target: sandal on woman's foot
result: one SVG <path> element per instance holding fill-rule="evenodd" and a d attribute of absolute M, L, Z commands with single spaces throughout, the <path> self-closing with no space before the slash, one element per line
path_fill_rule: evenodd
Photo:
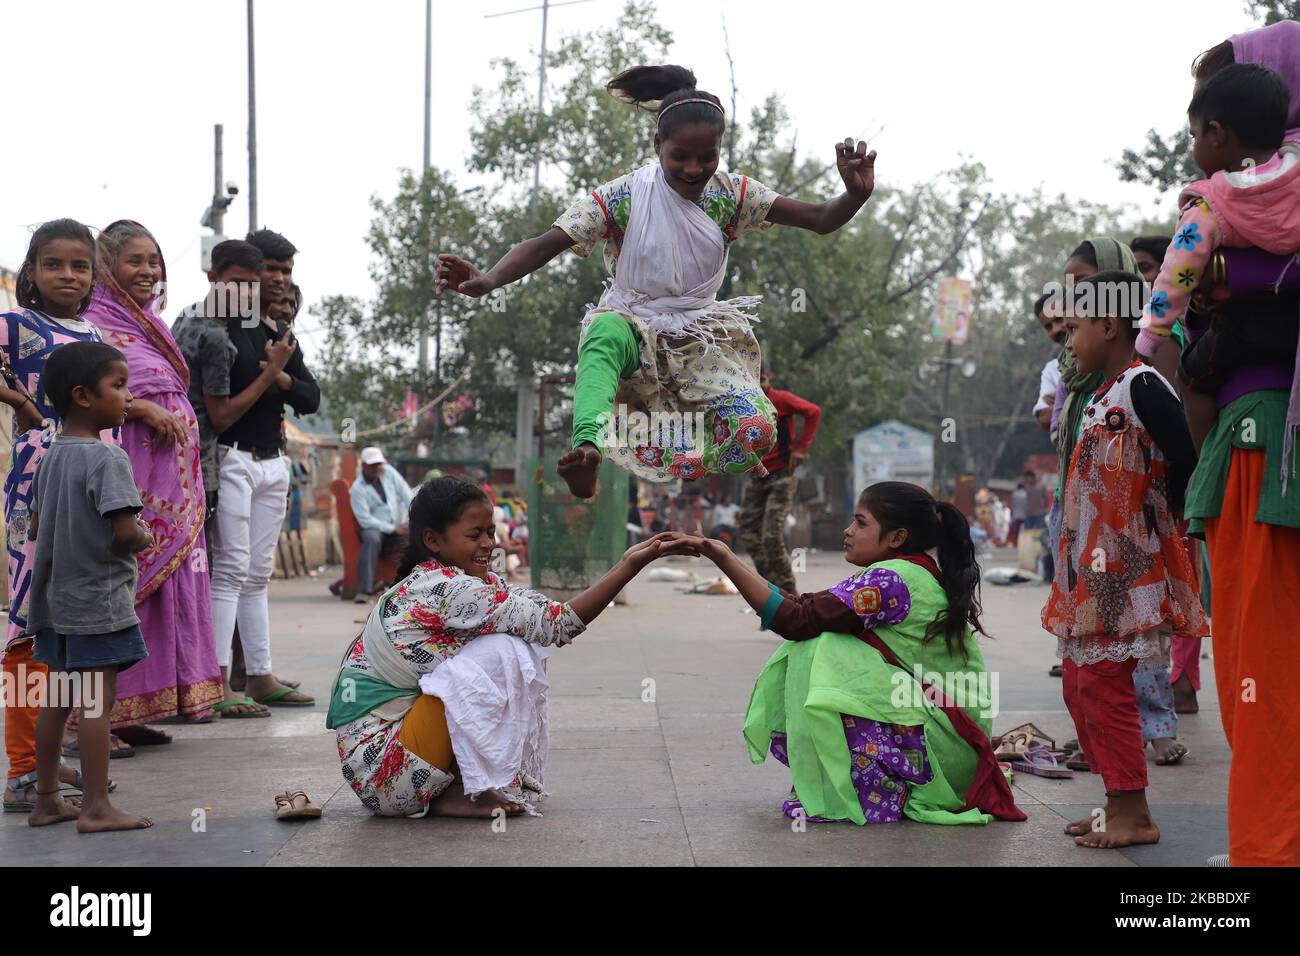
<path fill-rule="evenodd" d="M 288 686 L 283 686 L 265 697 L 253 698 L 256 702 L 268 706 L 285 706 L 310 707 L 315 705 L 315 699 Z M 296 699 L 289 699 L 292 695 Z"/>
<path fill-rule="evenodd" d="M 19 777 L 6 781 L 2 812 L 29 813 L 35 808 L 37 793 L 37 774 L 33 771 Z M 80 771 L 76 771 L 76 783 L 74 787 L 61 782 L 58 792 L 64 799 L 75 807 L 80 808 L 82 796 Z M 111 779 L 109 785 L 110 792 L 117 786 Z"/>
<path fill-rule="evenodd" d="M 34 808 L 36 800 L 36 773 L 32 771 L 19 777 L 6 781 L 6 787 L 3 802 L 3 812 L 30 813 Z"/>
<path fill-rule="evenodd" d="M 1059 678 L 1063 678 L 1063 666 L 1060 664 L 1054 664 L 1049 670 L 1049 676 Z"/>
<path fill-rule="evenodd" d="M 271 716 L 271 712 L 265 708 L 257 709 L 257 702 L 250 697 L 246 697 L 241 700 L 224 700 L 213 706 L 212 710 L 223 718 L 265 718 Z M 242 708 L 242 710 L 236 710 L 232 708 Z"/>
<path fill-rule="evenodd" d="M 84 786 L 84 779 L 80 769 L 71 767 L 64 762 L 61 757 L 60 766 L 60 786 L 65 798 L 70 795 L 80 796 Z M 63 770 L 72 770 L 74 780 L 70 783 L 62 779 Z M 116 782 L 110 778 L 106 789 L 109 794 L 116 790 Z"/>
<path fill-rule="evenodd" d="M 110 750 L 109 755 L 110 759 L 121 759 L 135 757 L 135 752 L 133 747 L 114 734 L 110 734 Z M 79 759 L 79 741 L 75 738 L 64 741 L 62 747 L 64 755 Z"/>
<path fill-rule="evenodd" d="M 170 744 L 173 739 L 170 735 L 144 725 L 119 728 L 115 734 L 128 744 L 134 746 L 148 746 Z"/>
<path fill-rule="evenodd" d="M 301 687 L 301 682 L 281 679 L 272 675 L 273 679 L 283 686 L 296 690 Z M 246 681 L 242 676 L 238 680 L 238 684 L 236 684 L 236 678 L 231 678 L 231 689 L 237 692 L 241 692 L 245 691 Z"/>
<path fill-rule="evenodd" d="M 276 820 L 316 819 L 322 815 L 322 809 L 314 804 L 304 791 L 287 791 L 275 797 L 276 813 Z"/>

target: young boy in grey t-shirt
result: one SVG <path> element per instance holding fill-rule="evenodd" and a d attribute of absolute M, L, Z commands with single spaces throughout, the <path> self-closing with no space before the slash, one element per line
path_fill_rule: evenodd
<path fill-rule="evenodd" d="M 75 819 L 81 833 L 149 827 L 152 822 L 112 807 L 107 795 L 111 708 L 116 696 L 116 673 L 148 656 L 134 608 L 137 568 L 135 554 L 153 543 L 149 530 L 136 518 L 142 506 L 128 455 L 119 447 L 100 441 L 100 431 L 122 426 L 132 399 L 127 385 L 128 367 L 120 351 L 100 342 L 75 342 L 53 351 L 43 370 L 44 391 L 63 420 L 62 430 L 41 460 L 33 479 L 33 509 L 29 534 L 36 539 L 27 630 L 35 635 L 34 657 L 50 666 L 51 677 L 72 674 L 74 679 L 51 680 L 36 726 L 37 802 L 28 822 L 35 827 Z M 58 765 L 63 729 L 72 708 L 71 688 L 79 686 L 82 710 L 78 736 L 84 785 L 81 811 L 59 797 Z"/>

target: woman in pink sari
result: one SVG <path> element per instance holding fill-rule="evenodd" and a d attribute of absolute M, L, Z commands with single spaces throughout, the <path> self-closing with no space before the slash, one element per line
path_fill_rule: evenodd
<path fill-rule="evenodd" d="M 195 414 L 187 396 L 189 368 L 160 314 L 166 267 L 154 237 L 140 224 L 124 220 L 111 224 L 100 233 L 98 278 L 86 318 L 96 324 L 104 339 L 126 355 L 134 400 L 122 433 L 122 448 L 129 454 L 144 507 L 140 517 L 152 531 L 154 546 L 140 553 L 136 608 L 149 657 L 120 674 L 112 719 L 114 733 L 134 745 L 170 742 L 168 735 L 141 725 L 177 715 L 191 721 L 205 720 L 223 695 L 215 651 L 204 527 L 205 499 L 199 460 L 200 444 Z"/>

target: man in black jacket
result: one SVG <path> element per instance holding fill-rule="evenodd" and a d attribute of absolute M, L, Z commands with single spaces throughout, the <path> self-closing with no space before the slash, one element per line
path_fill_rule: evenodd
<path fill-rule="evenodd" d="M 313 698 L 279 682 L 272 673 L 267 593 L 290 484 L 290 460 L 284 452 L 283 423 L 286 404 L 299 415 L 313 413 L 319 408 L 320 392 L 288 327 L 269 315 L 289 294 L 296 248 L 284 237 L 267 229 L 248 234 L 247 240 L 263 253 L 258 316 L 227 318 L 227 331 L 236 352 L 230 372 L 230 392 L 236 394 L 263 375 L 272 351 L 288 347 L 292 353 L 273 382 L 241 416 L 225 425 L 218 435 L 219 490 L 216 516 L 217 536 L 212 551 L 212 605 L 219 663 L 228 674 L 233 636 L 237 623 L 246 665 L 248 695 L 262 704 L 311 706 Z"/>

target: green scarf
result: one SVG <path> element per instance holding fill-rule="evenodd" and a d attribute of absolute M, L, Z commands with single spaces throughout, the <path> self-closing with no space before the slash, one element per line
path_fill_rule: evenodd
<path fill-rule="evenodd" d="M 1073 355 L 1067 350 L 1063 350 L 1059 362 L 1059 369 L 1066 392 L 1058 427 L 1057 439 L 1060 480 L 1064 482 L 1078 435 L 1081 417 L 1088 399 L 1103 382 L 1102 373 L 1081 374 L 1076 368 Z M 1085 240 L 1093 249 L 1099 271 L 1120 270 L 1141 276 L 1134 255 L 1128 245 L 1107 237 L 1096 237 Z"/>

